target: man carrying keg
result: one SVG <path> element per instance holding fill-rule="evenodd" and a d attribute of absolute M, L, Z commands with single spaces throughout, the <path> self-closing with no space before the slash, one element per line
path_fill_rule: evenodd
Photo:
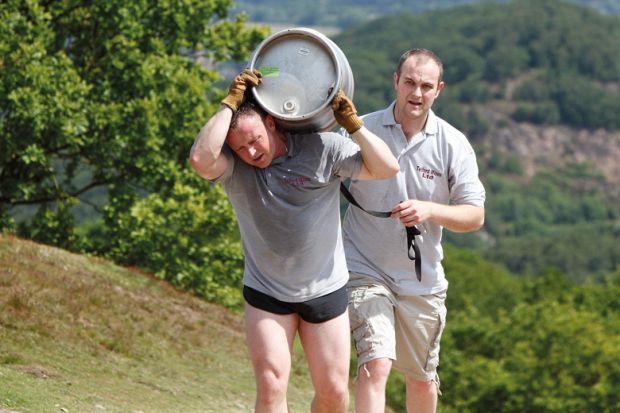
<path fill-rule="evenodd" d="M 346 287 L 348 274 L 340 230 L 339 183 L 346 177 L 364 180 L 390 178 L 398 172 L 398 164 L 387 145 L 364 126 L 349 98 L 340 90 L 330 104 L 336 121 L 347 130 L 353 140 L 332 132 L 300 134 L 278 129 L 273 117 L 247 98 L 249 90 L 262 82 L 262 73 L 245 69 L 233 81 L 219 110 L 201 129 L 191 150 L 189 163 L 202 178 L 222 184 L 234 208 L 241 234 L 245 261 L 244 284 L 246 339 L 256 378 L 257 390 L 255 412 L 287 412 L 287 388 L 291 365 L 292 346 L 297 332 L 304 349 L 315 391 L 311 412 L 346 412 L 348 407 L 348 379 L 350 356 L 350 342 Z"/>
<path fill-rule="evenodd" d="M 441 60 L 432 52 L 425 49 L 412 49 L 402 55 L 392 78 L 397 97 L 387 108 L 364 116 L 365 125 L 386 142 L 398 159 L 401 170 L 396 177 L 382 181 L 368 183 L 353 179 L 349 188 L 356 201 L 365 208 L 391 211 L 391 219 L 383 219 L 367 214 L 359 208 L 348 207 L 343 225 L 344 241 L 348 267 L 351 272 L 349 284 L 349 313 L 352 333 L 358 356 L 358 367 L 356 387 L 356 412 L 384 412 L 386 384 L 392 365 L 406 376 L 406 403 L 408 412 L 429 413 L 436 411 L 439 383 L 437 372 L 440 341 L 446 318 L 445 302 L 448 285 L 441 262 L 443 257 L 441 241 L 443 227 L 455 232 L 475 231 L 483 225 L 485 190 L 479 179 L 475 153 L 463 134 L 433 113 L 431 107 L 443 88 Z"/>

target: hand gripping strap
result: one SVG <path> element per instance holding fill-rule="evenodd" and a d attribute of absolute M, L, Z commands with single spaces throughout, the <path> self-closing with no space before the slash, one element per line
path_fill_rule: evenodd
<path fill-rule="evenodd" d="M 407 237 L 407 251 L 409 259 L 414 261 L 415 269 L 417 278 L 421 283 L 421 254 L 418 246 L 416 242 L 416 235 L 420 235 L 422 233 L 414 226 L 412 227 L 406 227 Z M 365 212 L 376 217 L 383 218 L 388 218 L 391 216 L 391 212 L 386 212 L 367 210 L 360 205 L 354 198 L 345 185 L 341 181 L 340 188 L 341 192 L 346 199 L 353 205 Z M 413 255 L 411 251 L 413 248 Z"/>

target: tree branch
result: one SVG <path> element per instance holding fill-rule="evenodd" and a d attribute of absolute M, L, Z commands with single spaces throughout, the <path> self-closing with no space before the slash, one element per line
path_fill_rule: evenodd
<path fill-rule="evenodd" d="M 25 200 L 17 200 L 7 197 L 0 197 L 0 204 L 7 204 L 11 206 L 24 205 L 29 205 L 45 203 L 50 202 L 57 201 L 63 197 L 61 196 L 43 196 L 38 198 Z M 96 187 L 107 185 L 111 183 L 111 181 L 94 181 L 74 192 L 67 192 L 66 196 L 79 198 L 81 203 L 82 202 L 89 204 L 88 202 L 78 197 L 79 196 Z"/>

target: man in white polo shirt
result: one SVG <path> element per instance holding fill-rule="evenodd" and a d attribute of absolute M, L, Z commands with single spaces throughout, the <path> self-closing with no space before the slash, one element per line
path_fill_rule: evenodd
<path fill-rule="evenodd" d="M 433 113 L 431 106 L 443 88 L 441 60 L 432 52 L 425 49 L 413 49 L 403 53 L 393 79 L 397 99 L 385 109 L 363 116 L 366 127 L 385 141 L 399 162 L 400 172 L 392 179 L 377 181 L 351 180 L 350 191 L 361 207 L 370 210 L 391 210 L 391 220 L 369 215 L 359 208 L 349 207 L 345 216 L 343 233 L 350 278 L 348 285 L 350 324 L 358 356 L 358 372 L 356 386 L 356 413 L 379 412 L 385 409 L 385 386 L 392 366 L 406 375 L 407 411 L 416 413 L 435 412 L 439 390 L 439 380 L 436 369 L 439 361 L 439 345 L 446 318 L 445 302 L 448 285 L 441 262 L 443 257 L 441 241 L 443 227 L 455 232 L 475 231 L 483 225 L 485 190 L 479 178 L 475 153 L 463 134 Z"/>

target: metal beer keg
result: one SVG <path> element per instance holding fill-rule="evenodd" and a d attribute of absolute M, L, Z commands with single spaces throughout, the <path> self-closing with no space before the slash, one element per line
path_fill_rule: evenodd
<path fill-rule="evenodd" d="M 281 128 L 297 132 L 313 132 L 330 130 L 336 123 L 330 104 L 338 89 L 342 89 L 347 96 L 352 99 L 354 88 L 354 80 L 350 66 L 344 54 L 337 45 L 326 36 L 315 30 L 307 28 L 293 28 L 280 31 L 267 38 L 254 50 L 248 68 L 259 70 L 263 75 L 262 83 L 253 89 L 254 97 L 259 105 L 275 118 L 276 122 Z"/>

